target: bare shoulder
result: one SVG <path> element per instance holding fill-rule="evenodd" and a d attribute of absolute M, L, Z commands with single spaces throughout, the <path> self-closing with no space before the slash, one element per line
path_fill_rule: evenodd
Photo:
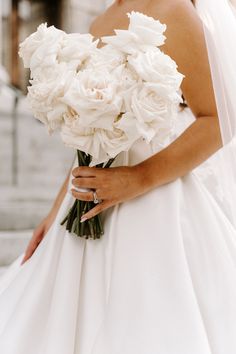
<path fill-rule="evenodd" d="M 190 62 L 197 60 L 199 55 L 203 59 L 206 54 L 205 40 L 204 36 L 203 27 L 200 19 L 195 8 L 190 0 L 158 0 L 160 1 L 151 0 L 148 9 L 149 15 L 159 20 L 167 25 L 167 29 L 165 34 L 167 39 L 163 50 L 175 58 L 181 68 L 184 63 L 186 67 L 186 60 Z"/>
<path fill-rule="evenodd" d="M 190 0 L 164 0 L 154 1 L 149 2 L 148 14 L 166 24 L 167 25 L 166 36 L 167 37 L 165 46 L 163 46 L 163 50 L 177 62 L 179 69 L 185 76 L 182 87 L 185 96 L 189 104 L 196 116 L 205 115 L 211 115 L 216 112 L 215 100 L 213 91 L 212 82 L 205 39 L 202 23 L 198 15 L 196 10 Z"/>
<path fill-rule="evenodd" d="M 168 46 L 168 39 L 177 38 L 178 36 L 182 36 L 193 39 L 193 36 L 201 38 L 203 34 L 202 25 L 198 15 L 191 1 L 189 0 L 158 0 L 160 1 L 150 0 L 148 8 L 148 14 L 164 23 L 166 23 L 167 27 L 167 48 Z"/>
<path fill-rule="evenodd" d="M 152 10 L 153 16 L 158 16 L 158 15 L 162 16 L 173 17 L 180 16 L 178 15 L 184 16 L 187 14 L 191 16 L 195 16 L 194 14 L 196 13 L 195 9 L 191 1 L 192 0 L 150 0 L 148 3 L 148 7 L 151 12 Z"/>
<path fill-rule="evenodd" d="M 96 37 L 101 37 L 101 36 L 114 34 L 114 29 L 118 28 L 121 29 L 121 28 L 126 29 L 128 26 L 128 18 L 126 14 L 128 11 L 127 5 L 123 6 L 119 6 L 114 2 L 111 6 L 107 8 L 104 12 L 97 17 L 95 18 L 90 27 L 90 33 L 91 33 Z"/>

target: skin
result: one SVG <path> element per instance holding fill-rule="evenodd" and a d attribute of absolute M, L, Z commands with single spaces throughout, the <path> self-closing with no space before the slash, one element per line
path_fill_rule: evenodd
<path fill-rule="evenodd" d="M 72 181 L 74 187 L 82 187 L 96 189 L 97 197 L 103 201 L 83 216 L 81 222 L 94 216 L 106 209 L 115 205 L 137 197 L 153 189 L 176 180 L 190 172 L 222 147 L 222 143 L 207 54 L 202 26 L 195 9 L 190 0 L 120 0 L 115 3 L 103 14 L 94 21 L 90 30 L 93 35 L 98 38 L 102 36 L 114 34 L 113 29 L 128 29 L 128 20 L 126 13 L 132 10 L 142 12 L 159 20 L 167 25 L 167 30 L 165 34 L 167 38 L 162 50 L 176 61 L 179 71 L 184 74 L 185 78 L 181 87 L 185 98 L 196 119 L 194 123 L 177 139 L 166 148 L 149 158 L 134 166 L 127 166 L 104 169 L 85 167 L 75 167 L 72 172 L 74 177 Z M 26 252 L 25 260 L 29 259 L 41 241 L 54 219 L 60 204 L 65 194 L 67 182 L 65 182 L 49 215 L 36 230 Z M 93 192 L 77 192 L 73 187 L 71 191 L 74 197 L 81 200 L 93 200 Z"/>
<path fill-rule="evenodd" d="M 71 171 L 71 169 L 61 188 L 55 200 L 50 212 L 49 213 L 36 228 L 33 233 L 32 237 L 27 247 L 22 261 L 21 264 L 22 265 L 29 259 L 30 259 L 33 254 L 41 242 L 54 221 L 58 211 L 67 191 L 67 188 Z"/>

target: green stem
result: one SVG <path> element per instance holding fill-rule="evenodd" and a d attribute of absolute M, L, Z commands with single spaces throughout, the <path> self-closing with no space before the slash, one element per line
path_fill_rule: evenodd
<path fill-rule="evenodd" d="M 86 156 L 85 158 L 84 153 L 78 150 L 77 149 L 78 157 L 80 160 L 80 165 L 84 166 L 88 165 L 86 163 Z"/>
<path fill-rule="evenodd" d="M 82 216 L 90 210 L 95 206 L 93 202 L 89 202 L 81 201 L 76 199 L 73 204 L 68 213 L 61 223 L 61 225 L 66 224 L 66 229 L 70 232 L 74 232 L 77 236 L 85 238 L 99 239 L 104 233 L 103 227 L 100 215 L 98 215 L 82 223 L 80 221 Z M 77 157 L 79 166 L 89 166 L 92 160 L 92 156 L 81 151 L 77 149 Z M 102 163 L 95 166 L 98 168 L 109 168 L 112 164 L 115 158 L 111 158 L 106 164 Z"/>
<path fill-rule="evenodd" d="M 105 166 L 102 167 L 104 168 L 109 168 L 112 164 L 114 162 L 115 158 L 113 158 L 109 160 L 105 165 Z"/>

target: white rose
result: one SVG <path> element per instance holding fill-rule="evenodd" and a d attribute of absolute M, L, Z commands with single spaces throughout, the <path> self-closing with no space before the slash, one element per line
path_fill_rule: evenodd
<path fill-rule="evenodd" d="M 174 125 L 178 107 L 178 101 L 173 99 L 172 95 L 167 95 L 165 90 L 160 87 L 146 84 L 139 84 L 134 90 L 130 90 L 129 94 L 127 94 L 125 99 L 126 103 L 126 111 L 134 116 L 136 120 L 136 128 L 140 135 L 145 139 L 147 143 L 150 143 L 153 138 L 157 136 L 161 144 L 168 138 Z"/>
<path fill-rule="evenodd" d="M 122 127 L 125 127 L 125 131 L 114 126 L 112 130 L 101 129 L 93 128 L 87 128 L 80 125 L 80 120 L 78 116 L 74 121 L 72 120 L 68 123 L 62 126 L 61 133 L 61 138 L 65 145 L 82 151 L 92 156 L 92 160 L 89 166 L 94 166 L 100 163 L 104 163 L 110 159 L 116 157 L 120 152 L 124 151 L 129 150 L 132 145 L 137 138 L 137 134 L 135 135 L 133 130 L 128 127 L 131 120 L 127 120 L 126 123 L 121 124 Z"/>
<path fill-rule="evenodd" d="M 127 113 L 122 114 L 120 118 L 114 123 L 115 128 L 116 128 L 123 132 L 125 136 L 127 141 L 127 146 L 128 144 L 129 148 L 132 146 L 135 141 L 141 137 L 141 135 L 137 127 L 137 120 L 133 113 L 129 112 L 125 112 Z"/>
<path fill-rule="evenodd" d="M 120 78 L 119 83 L 124 95 L 125 95 L 126 90 L 128 90 L 133 87 L 137 85 L 137 84 L 140 80 L 139 76 L 137 74 L 133 69 L 133 68 L 129 66 L 125 66 L 122 71 L 120 75 Z"/>
<path fill-rule="evenodd" d="M 144 43 L 151 46 L 160 46 L 164 44 L 166 38 L 163 34 L 166 30 L 166 25 L 161 23 L 160 21 L 153 18 L 149 16 L 147 16 L 142 13 L 141 13 L 133 11 L 132 12 L 128 14 L 129 20 L 130 18 L 129 31 L 130 31 L 136 34 L 141 40 Z"/>
<path fill-rule="evenodd" d="M 102 37 L 102 41 L 113 46 L 119 50 L 127 54 L 133 54 L 139 52 L 139 51 L 144 52 L 153 47 L 160 46 L 164 44 L 166 38 L 163 34 L 166 29 L 166 25 L 159 23 L 161 22 L 138 12 L 133 11 L 128 15 L 130 19 L 128 30 L 115 30 L 115 36 L 106 36 Z"/>
<path fill-rule="evenodd" d="M 131 131 L 129 135 L 129 130 L 128 128 L 124 129 L 120 129 L 121 125 L 115 123 L 114 125 L 114 129 L 112 131 L 99 129 L 101 130 L 98 131 L 98 136 L 100 140 L 101 144 L 101 151 L 102 151 L 110 158 L 115 158 L 120 152 L 127 151 L 130 149 L 134 142 L 137 138 L 137 134 Z M 97 161 L 94 159 L 93 163 L 97 163 L 98 159 Z"/>
<path fill-rule="evenodd" d="M 93 52 L 90 59 L 88 64 L 88 68 L 95 69 L 99 69 L 103 70 L 105 69 L 110 72 L 121 65 L 125 64 L 127 60 L 126 56 L 120 51 L 113 47 L 109 45 L 106 45 L 102 47 Z"/>
<path fill-rule="evenodd" d="M 148 82 L 164 84 L 166 86 L 172 87 L 174 91 L 179 90 L 181 84 L 184 77 L 181 73 L 178 72 L 176 63 L 169 56 L 165 54 L 157 48 L 148 51 L 145 53 L 139 53 L 135 56 L 130 56 L 128 59 L 130 65 L 143 80 Z"/>
<path fill-rule="evenodd" d="M 57 29 L 53 26 L 47 27 L 47 24 L 41 24 L 36 31 L 27 38 L 20 45 L 19 55 L 22 57 L 25 68 L 30 68 L 33 76 L 33 70 L 42 65 L 47 66 L 54 66 L 57 62 L 57 53 L 60 48 L 60 44 L 66 33 Z"/>
<path fill-rule="evenodd" d="M 111 74 L 105 70 L 85 70 L 78 73 L 76 77 L 72 82 L 68 90 L 62 100 L 62 102 L 66 104 L 74 110 L 80 117 L 80 124 L 85 127 L 109 129 L 112 130 L 112 125 L 115 118 L 120 114 L 122 103 L 122 98 L 117 92 L 118 86 L 119 88 L 118 72 L 116 72 L 116 76 Z"/>
<path fill-rule="evenodd" d="M 69 123 L 64 124 L 61 129 L 61 137 L 63 142 L 66 146 L 74 148 L 82 151 L 93 156 L 97 159 L 100 155 L 101 158 L 100 145 L 100 141 L 97 137 L 96 130 L 93 128 L 82 127 L 79 123 L 78 115 L 77 118 Z M 106 161 L 107 155 L 101 157 Z"/>
<path fill-rule="evenodd" d="M 118 92 L 122 98 L 122 103 L 121 112 L 124 113 L 126 112 L 126 105 L 127 97 L 130 97 L 130 94 L 140 82 L 141 81 L 137 74 L 131 67 L 125 66 L 124 66 L 119 76 L 119 81 Z"/>
<path fill-rule="evenodd" d="M 64 114 L 68 111 L 68 107 L 62 102 L 60 100 L 64 95 L 73 77 L 73 72 L 69 72 L 66 67 L 67 66 L 62 64 L 58 64 L 50 73 L 47 70 L 48 75 L 47 79 L 42 80 L 36 79 L 31 80 L 31 85 L 28 89 L 28 94 L 27 98 L 32 111 L 35 117 L 44 123 L 47 127 L 49 133 L 52 133 L 55 129 L 60 128 L 63 123 L 63 118 Z"/>
<path fill-rule="evenodd" d="M 77 71 L 81 69 L 86 63 L 89 59 L 91 55 L 95 52 L 97 47 L 98 41 L 94 41 L 94 37 L 90 34 L 83 34 L 73 33 L 71 34 L 67 34 L 63 39 L 61 43 L 61 47 L 58 53 L 58 58 L 57 58 L 59 62 L 66 62 L 69 68 Z"/>

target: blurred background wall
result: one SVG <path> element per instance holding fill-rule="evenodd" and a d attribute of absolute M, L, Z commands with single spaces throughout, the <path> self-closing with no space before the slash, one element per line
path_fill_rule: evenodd
<path fill-rule="evenodd" d="M 40 122 L 33 118 L 28 108 L 25 97 L 29 76 L 29 72 L 23 68 L 22 62 L 18 57 L 18 49 L 19 43 L 35 30 L 40 23 L 46 22 L 69 32 L 87 32 L 92 21 L 98 14 L 102 12 L 111 1 L 98 0 L 0 0 L 0 268 L 6 266 L 21 253 L 32 233 L 33 228 L 46 216 L 59 189 L 72 163 L 74 156 L 74 150 L 64 147 L 58 135 L 48 137 L 45 128 Z"/>

